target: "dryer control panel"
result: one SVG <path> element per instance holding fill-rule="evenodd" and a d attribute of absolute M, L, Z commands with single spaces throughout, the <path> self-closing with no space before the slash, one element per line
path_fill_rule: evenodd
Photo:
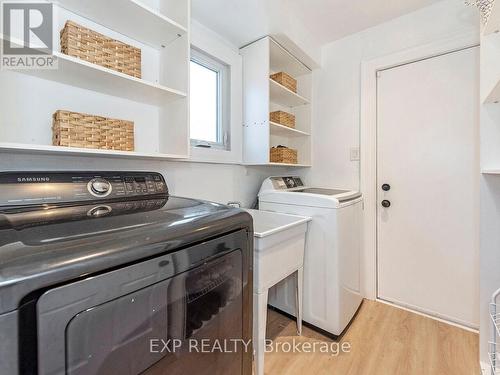
<path fill-rule="evenodd" d="M 300 177 L 296 177 L 290 176 L 292 177 L 271 177 L 271 179 L 274 189 L 278 190 L 282 190 L 298 188 L 304 187 L 304 185 Z"/>
<path fill-rule="evenodd" d="M 156 196 L 168 196 L 168 188 L 162 175 L 154 172 L 51 172 L 47 173 L 39 172 L 7 172 L 0 174 L 0 207 L 69 203 L 74 204 L 80 202 L 137 199 L 150 199 Z"/>

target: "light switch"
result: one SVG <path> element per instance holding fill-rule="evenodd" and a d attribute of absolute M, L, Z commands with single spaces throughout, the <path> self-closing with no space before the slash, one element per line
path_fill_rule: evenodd
<path fill-rule="evenodd" d="M 351 147 L 350 150 L 350 160 L 353 161 L 359 161 L 360 159 L 360 151 L 359 147 Z"/>

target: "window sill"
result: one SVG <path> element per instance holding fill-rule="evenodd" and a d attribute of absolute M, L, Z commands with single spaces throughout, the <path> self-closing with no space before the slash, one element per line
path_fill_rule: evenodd
<path fill-rule="evenodd" d="M 191 146 L 191 156 L 187 161 L 201 163 L 224 164 L 242 164 L 241 155 L 236 154 L 233 150 L 228 150 L 213 148 L 205 148 L 195 147 Z"/>

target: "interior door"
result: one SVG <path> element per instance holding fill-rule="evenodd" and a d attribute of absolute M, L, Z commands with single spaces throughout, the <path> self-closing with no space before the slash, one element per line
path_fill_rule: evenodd
<path fill-rule="evenodd" d="M 478 295 L 479 159 L 478 155 L 479 59 L 478 48 L 474 47 L 392 68 L 379 72 L 377 81 L 378 109 L 377 141 L 378 239 L 378 298 L 405 307 L 471 327 L 478 327 Z"/>

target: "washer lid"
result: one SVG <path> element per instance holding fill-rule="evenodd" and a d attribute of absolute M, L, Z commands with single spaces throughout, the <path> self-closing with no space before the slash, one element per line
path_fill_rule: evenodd
<path fill-rule="evenodd" d="M 297 189 L 281 191 L 272 191 L 268 190 L 260 193 L 258 198 L 262 202 L 275 203 L 324 208 L 338 208 L 346 204 L 354 203 L 362 199 L 362 193 L 355 191 L 318 188 L 300 188 L 302 189 Z"/>

